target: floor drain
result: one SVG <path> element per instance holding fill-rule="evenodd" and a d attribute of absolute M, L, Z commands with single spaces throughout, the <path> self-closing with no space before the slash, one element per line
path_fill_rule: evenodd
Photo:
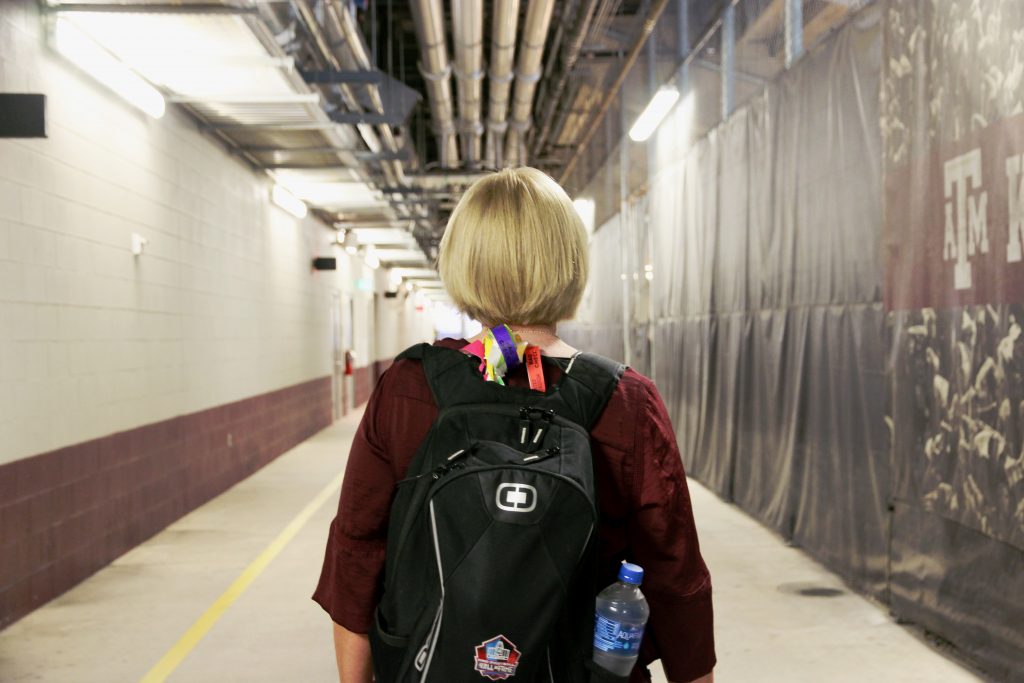
<path fill-rule="evenodd" d="M 805 597 L 836 597 L 844 594 L 844 590 L 807 583 L 790 583 L 780 585 L 777 587 L 780 592 L 797 595 Z"/>
<path fill-rule="evenodd" d="M 798 594 L 808 597 L 834 597 L 842 594 L 844 592 L 835 588 L 815 587 L 810 587 L 798 591 Z"/>

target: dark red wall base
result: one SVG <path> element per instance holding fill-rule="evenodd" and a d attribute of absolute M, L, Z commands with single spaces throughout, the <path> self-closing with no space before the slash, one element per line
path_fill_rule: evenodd
<path fill-rule="evenodd" d="M 372 365 L 353 368 L 353 399 L 355 407 L 361 405 L 367 401 L 371 393 L 374 382 L 375 381 L 372 375 Z"/>
<path fill-rule="evenodd" d="M 393 359 L 387 359 L 383 360 L 375 361 L 373 370 L 374 374 L 373 379 L 375 385 L 383 373 L 393 364 Z"/>
<path fill-rule="evenodd" d="M 371 366 L 357 367 L 353 369 L 353 394 L 354 404 L 357 406 L 361 405 L 368 400 L 373 389 L 376 385 L 381 375 L 389 368 L 393 361 L 392 359 L 375 361 Z"/>
<path fill-rule="evenodd" d="M 331 378 L 324 377 L 280 390 L 53 451 L 0 466 L 0 629 L 65 591 L 182 516 L 239 482 L 284 452 L 332 423 Z"/>

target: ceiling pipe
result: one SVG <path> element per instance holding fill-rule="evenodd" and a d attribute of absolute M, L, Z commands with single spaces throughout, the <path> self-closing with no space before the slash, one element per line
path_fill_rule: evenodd
<path fill-rule="evenodd" d="M 421 190 L 447 190 L 454 186 L 467 186 L 484 177 L 491 175 L 490 170 L 480 172 L 450 173 L 434 173 L 412 174 L 407 176 L 411 187 Z"/>
<path fill-rule="evenodd" d="M 548 138 L 552 145 L 562 138 L 563 132 L 569 120 L 569 118 L 574 112 L 573 108 L 580 90 L 579 82 L 570 86 L 570 90 L 567 94 L 567 100 L 566 105 L 560 108 L 555 119 Z M 535 153 L 537 153 L 537 148 L 535 147 Z M 542 152 L 540 156 L 545 156 Z"/>
<path fill-rule="evenodd" d="M 267 4 L 260 4 L 257 13 L 246 16 L 244 20 L 260 41 L 273 54 L 289 55 L 281 59 L 287 59 L 294 64 L 293 50 L 298 43 L 296 36 L 295 24 L 286 3 L 283 8 L 274 8 Z M 248 131 L 262 127 L 272 131 L 278 125 L 283 129 L 320 130 L 331 144 L 338 147 L 338 156 L 346 167 L 359 167 L 359 161 L 354 153 L 342 150 L 353 149 L 357 144 L 356 140 L 362 138 L 362 132 L 352 125 L 340 125 L 325 119 L 324 122 L 310 124 L 268 124 L 254 126 L 241 124 L 223 126 L 229 128 Z M 308 88 L 313 87 L 308 85 L 296 71 L 288 70 L 287 77 Z M 318 64 L 325 65 L 326 61 L 318 60 Z M 318 59 L 314 51 L 314 59 Z"/>
<path fill-rule="evenodd" d="M 326 7 L 327 26 L 348 49 L 340 51 L 343 60 L 349 62 L 343 65 L 354 70 L 372 70 L 376 67 L 372 62 L 367 48 L 353 16 L 341 6 L 339 0 L 328 0 Z M 399 152 L 399 145 L 389 124 L 381 124 L 378 128 L 380 139 L 385 149 L 391 152 Z M 385 114 L 385 109 L 378 84 L 367 84 L 366 88 L 371 107 L 377 114 Z M 402 163 L 396 160 L 382 163 L 391 166 L 392 173 L 400 184 L 404 184 L 405 176 Z"/>
<path fill-rule="evenodd" d="M 455 62 L 454 69 L 458 85 L 457 96 L 459 119 L 459 130 L 463 157 L 468 166 L 478 165 L 481 157 L 481 138 L 484 129 L 481 120 L 481 84 L 484 73 L 483 68 L 483 0 L 453 0 L 452 11 Z"/>
<path fill-rule="evenodd" d="M 539 102 L 546 102 L 551 95 L 552 73 L 561 55 L 563 38 L 565 39 L 566 27 L 570 22 L 570 18 L 576 15 L 577 0 L 563 3 L 562 12 L 554 22 L 555 26 L 553 34 L 547 46 L 547 54 L 544 61 L 544 67 L 542 76 L 539 82 L 535 98 Z M 535 124 L 526 139 L 531 139 L 535 136 L 537 129 Z"/>
<path fill-rule="evenodd" d="M 421 53 L 420 71 L 426 80 L 427 93 L 438 143 L 441 166 L 445 168 L 457 167 L 460 162 L 454 122 L 451 91 L 451 64 L 448 58 L 443 13 L 440 0 L 413 0 L 410 5 Z"/>
<path fill-rule="evenodd" d="M 492 168 L 502 166 L 504 135 L 508 127 L 507 118 L 511 83 L 514 78 L 513 67 L 515 52 L 515 39 L 518 26 L 519 9 L 520 5 L 519 0 L 494 0 L 491 39 L 491 52 L 489 78 L 489 102 L 485 159 L 485 165 Z"/>
<path fill-rule="evenodd" d="M 620 89 L 654 28 L 657 21 L 667 5 L 669 0 L 655 0 L 642 26 L 639 34 L 628 54 L 615 81 L 607 92 L 603 101 L 581 140 L 576 144 L 574 153 L 564 168 L 558 182 L 564 186 L 567 180 L 578 163 L 601 124 L 604 116 L 618 95 Z M 692 57 L 696 52 L 691 52 Z M 735 1 L 731 0 L 730 5 Z"/>
<path fill-rule="evenodd" d="M 534 154 L 541 155 L 550 132 L 554 113 L 564 91 L 571 73 L 581 52 L 584 41 L 589 31 L 599 0 L 585 0 L 572 35 L 566 47 L 562 67 L 555 85 L 550 89 L 542 118 L 542 122 L 533 145 Z"/>
<path fill-rule="evenodd" d="M 300 20 L 313 41 L 318 57 L 331 68 L 335 70 L 342 70 L 342 65 L 334 51 L 331 47 L 328 39 L 307 0 L 290 0 Z M 370 151 L 376 154 L 382 150 L 382 144 L 373 126 L 369 124 L 357 124 L 357 128 Z M 338 89 L 341 94 L 343 102 L 350 111 L 361 112 L 362 107 L 349 84 L 339 84 Z M 383 170 L 386 181 L 389 185 L 395 185 L 398 181 L 392 169 L 388 164 L 383 164 Z"/>
<path fill-rule="evenodd" d="M 547 58 L 544 63 L 545 64 L 542 78 L 542 82 L 539 90 L 543 95 L 543 88 L 547 81 L 550 77 L 561 50 L 562 41 L 564 37 L 566 25 L 576 6 L 576 0 L 564 4 L 564 8 L 556 23 L 555 29 L 550 42 Z"/>
<path fill-rule="evenodd" d="M 526 163 L 525 135 L 531 124 L 531 113 L 536 86 L 542 72 L 542 60 L 544 47 L 554 5 L 553 0 L 530 0 L 524 24 L 522 42 L 518 57 L 515 86 L 509 128 L 505 142 L 505 154 L 504 165 L 514 165 Z"/>

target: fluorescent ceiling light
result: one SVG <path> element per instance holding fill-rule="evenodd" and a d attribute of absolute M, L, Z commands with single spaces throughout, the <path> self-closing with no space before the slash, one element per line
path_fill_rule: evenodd
<path fill-rule="evenodd" d="M 653 133 L 678 100 L 680 96 L 678 89 L 673 86 L 663 86 L 656 93 L 629 131 L 629 136 L 633 141 L 640 142 L 646 141 Z"/>
<path fill-rule="evenodd" d="M 595 201 L 590 198 L 578 198 L 573 201 L 573 205 L 580 217 L 588 234 L 592 234 L 594 229 L 595 207 Z"/>
<path fill-rule="evenodd" d="M 399 228 L 380 227 L 374 228 L 352 227 L 348 229 L 356 235 L 361 243 L 367 244 L 395 246 L 403 248 L 414 248 L 416 243 L 412 235 L 406 230 Z"/>
<path fill-rule="evenodd" d="M 393 271 L 399 274 L 405 279 L 426 278 L 431 278 L 435 279 L 439 276 L 436 270 L 425 268 L 394 268 Z"/>
<path fill-rule="evenodd" d="M 349 211 L 361 209 L 372 209 L 377 210 L 388 206 L 387 202 L 382 200 L 379 193 L 362 182 L 346 182 L 324 181 L 315 177 L 303 178 L 301 174 L 295 173 L 283 174 L 275 172 L 275 179 L 295 195 L 305 201 L 327 210 L 338 211 Z"/>
<path fill-rule="evenodd" d="M 272 58 L 242 17 L 219 15 L 76 11 L 72 14 L 75 25 L 148 80 L 177 95 L 195 98 L 233 98 L 254 96 L 283 97 L 296 95 L 280 59 Z"/>
<path fill-rule="evenodd" d="M 358 251 L 359 240 L 352 230 L 339 230 L 337 238 L 338 244 L 342 246 L 349 255 L 356 255 Z"/>
<path fill-rule="evenodd" d="M 300 219 L 307 215 L 307 207 L 305 203 L 296 197 L 280 184 L 275 184 L 272 191 L 272 199 L 275 204 L 293 216 Z"/>
<path fill-rule="evenodd" d="M 134 106 L 154 118 L 161 118 L 165 112 L 165 101 L 161 93 L 122 62 L 108 52 L 67 18 L 61 16 L 56 19 L 55 34 L 55 48 L 63 56 Z"/>
<path fill-rule="evenodd" d="M 378 269 L 381 265 L 381 261 L 373 245 L 369 245 L 365 248 L 364 255 L 364 261 L 366 265 L 373 269 Z"/>
<path fill-rule="evenodd" d="M 426 260 L 424 253 L 417 248 L 407 249 L 395 249 L 389 248 L 387 249 L 378 249 L 377 253 L 380 258 L 386 262 L 394 262 L 410 264 L 423 264 Z"/>

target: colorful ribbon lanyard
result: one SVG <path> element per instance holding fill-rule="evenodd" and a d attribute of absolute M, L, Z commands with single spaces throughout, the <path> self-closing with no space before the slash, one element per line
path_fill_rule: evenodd
<path fill-rule="evenodd" d="M 504 386 L 504 376 L 525 361 L 531 389 L 542 392 L 546 389 L 539 347 L 527 344 L 506 325 L 501 325 L 487 331 L 483 339 L 470 343 L 461 350 L 481 360 L 480 369 L 486 381 L 492 381 Z"/>

